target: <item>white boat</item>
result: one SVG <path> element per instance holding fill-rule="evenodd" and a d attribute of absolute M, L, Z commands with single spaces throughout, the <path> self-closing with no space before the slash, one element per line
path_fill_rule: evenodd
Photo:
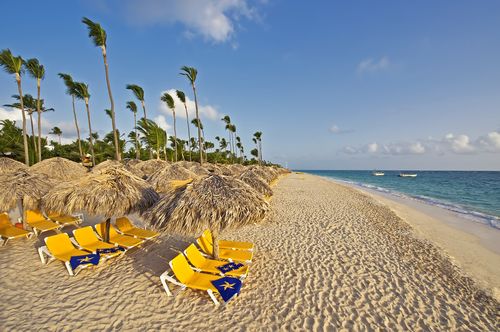
<path fill-rule="evenodd" d="M 384 172 L 378 171 L 373 171 L 372 174 L 374 176 L 384 176 L 385 174 Z"/>
<path fill-rule="evenodd" d="M 413 178 L 417 177 L 417 174 L 415 173 L 401 173 L 397 176 L 402 177 L 409 177 Z"/>

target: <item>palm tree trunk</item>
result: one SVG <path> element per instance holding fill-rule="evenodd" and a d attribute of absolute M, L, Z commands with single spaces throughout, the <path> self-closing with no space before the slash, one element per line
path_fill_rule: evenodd
<path fill-rule="evenodd" d="M 37 149 L 36 136 L 34 132 L 34 126 L 33 121 L 32 112 L 29 113 L 30 118 L 31 128 L 33 144 L 34 144 L 35 155 L 37 155 Z M 35 158 L 34 156 L 33 161 L 35 161 L 36 157 Z"/>
<path fill-rule="evenodd" d="M 201 134 L 201 130 L 200 125 L 201 123 L 199 117 L 199 112 L 198 107 L 196 90 L 195 85 L 196 84 L 192 83 L 192 87 L 194 95 L 195 103 L 196 114 L 196 118 L 198 123 L 198 139 L 199 147 L 200 163 L 202 166 L 203 162 L 203 150 Z"/>
<path fill-rule="evenodd" d="M 111 218 L 107 218 L 105 224 L 104 238 L 104 242 L 109 242 L 109 238 L 111 223 Z"/>
<path fill-rule="evenodd" d="M 93 139 L 92 134 L 91 121 L 89 105 L 88 99 L 85 99 L 85 102 L 88 120 L 89 134 L 89 142 L 92 159 L 92 166 L 95 166 L 95 157 L 93 145 Z"/>
<path fill-rule="evenodd" d="M 190 143 L 189 143 L 191 139 L 190 130 L 190 124 L 189 120 L 188 111 L 186 103 L 184 103 L 184 105 L 186 116 L 187 125 L 188 135 L 188 139 L 189 155 L 189 159 L 190 163 L 192 161 L 191 152 L 191 148 Z"/>
<path fill-rule="evenodd" d="M 134 127 L 135 135 L 136 153 L 136 159 L 140 160 L 140 150 L 139 146 L 137 130 L 137 125 L 136 114 L 134 111 Z"/>
<path fill-rule="evenodd" d="M 259 165 L 263 164 L 262 163 L 262 149 L 261 142 L 260 138 L 258 142 L 259 148 Z"/>
<path fill-rule="evenodd" d="M 174 134 L 174 139 L 175 157 L 175 162 L 179 161 L 178 160 L 178 149 L 177 142 L 176 125 L 176 121 L 175 110 L 173 110 L 173 116 Z"/>
<path fill-rule="evenodd" d="M 61 134 L 58 135 L 59 145 L 61 145 Z"/>
<path fill-rule="evenodd" d="M 144 100 L 141 100 L 141 104 L 143 109 L 144 119 L 147 120 L 147 115 L 146 108 Z M 149 149 L 149 159 L 152 159 L 153 155 L 152 157 L 152 151 L 153 150 Z"/>
<path fill-rule="evenodd" d="M 24 208 L 23 199 L 18 199 L 17 201 L 17 205 L 19 213 L 20 216 L 22 221 L 23 227 L 23 229 L 27 229 L 27 225 L 25 216 L 25 212 Z"/>
<path fill-rule="evenodd" d="M 23 134 L 24 156 L 26 165 L 29 166 L 29 157 L 28 142 L 26 126 L 26 119 L 24 111 L 23 95 L 22 91 L 21 82 L 21 77 L 17 72 L 16 74 L 16 81 L 18 86 L 18 90 L 20 98 L 20 103 L 22 115 L 22 121 L 23 129 L 22 127 Z"/>
<path fill-rule="evenodd" d="M 83 153 L 80 136 L 80 132 L 79 128 L 78 123 L 75 106 L 75 98 L 76 97 L 72 96 L 72 104 L 74 119 L 77 135 L 77 140 L 79 151 L 80 156 L 80 160 L 83 160 Z"/>
<path fill-rule="evenodd" d="M 102 49 L 103 59 L 104 60 L 105 72 L 107 88 L 110 101 L 112 126 L 114 139 L 115 151 L 115 159 L 118 161 L 122 160 L 121 159 L 121 155 L 119 145 L 118 134 L 116 128 L 115 118 L 114 105 L 114 100 L 112 94 L 109 77 L 109 70 L 107 61 L 106 50 L 106 49 L 103 45 Z"/>
<path fill-rule="evenodd" d="M 41 136 L 41 115 L 42 113 L 40 107 L 40 93 L 41 87 L 40 78 L 38 78 L 37 81 L 37 104 L 38 124 L 38 150 L 37 159 L 39 163 L 42 159 L 42 155 Z"/>

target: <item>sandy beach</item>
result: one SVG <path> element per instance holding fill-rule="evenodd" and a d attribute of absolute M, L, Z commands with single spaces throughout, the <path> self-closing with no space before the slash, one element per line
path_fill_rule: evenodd
<path fill-rule="evenodd" d="M 430 237 L 433 231 L 445 231 L 444 226 L 427 226 L 411 207 L 402 208 L 352 188 L 316 176 L 295 173 L 284 177 L 273 187 L 272 214 L 262 223 L 222 233 L 222 238 L 252 241 L 256 247 L 253 263 L 239 297 L 224 307 L 215 307 L 205 292 L 186 290 L 167 298 L 158 278 L 167 268 L 168 261 L 194 239 L 171 234 L 162 236 L 157 243 L 151 243 L 143 248 L 127 252 L 123 257 L 109 260 L 95 268 L 84 269 L 76 277 L 69 277 L 60 262 L 42 265 L 35 250 L 43 243 L 42 237 L 26 240 L 13 241 L 0 249 L 0 286 L 2 297 L 0 304 L 0 331 L 40 330 L 207 330 L 364 330 L 371 329 L 394 330 L 469 330 L 492 331 L 498 329 L 498 302 L 493 298 L 498 282 L 499 255 L 477 241 L 470 241 L 469 247 L 451 246 Z M 475 273 L 474 265 L 489 264 L 497 266 Z M 454 238 L 460 238 L 460 229 L 455 229 Z"/>

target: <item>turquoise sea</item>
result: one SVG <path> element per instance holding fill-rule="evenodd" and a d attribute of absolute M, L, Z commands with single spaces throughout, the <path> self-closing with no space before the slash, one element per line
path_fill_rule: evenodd
<path fill-rule="evenodd" d="M 385 176 L 373 176 L 372 171 L 312 170 L 301 170 L 304 172 L 343 181 L 374 190 L 398 196 L 404 196 L 456 212 L 471 220 L 484 223 L 496 228 L 500 229 L 500 172 L 496 171 L 409 171 L 404 173 L 417 173 L 417 178 L 404 178 L 398 177 L 399 171 L 384 171 Z"/>

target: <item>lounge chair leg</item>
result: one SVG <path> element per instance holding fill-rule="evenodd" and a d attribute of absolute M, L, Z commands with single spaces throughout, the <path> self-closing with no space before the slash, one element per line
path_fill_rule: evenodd
<path fill-rule="evenodd" d="M 169 289 L 167 284 L 166 282 L 166 278 L 168 274 L 169 273 L 165 272 L 160 276 L 160 279 L 165 290 L 168 296 L 173 296 L 173 295 Z"/>
<path fill-rule="evenodd" d="M 216 298 L 215 295 L 214 295 L 212 290 L 208 289 L 207 292 L 212 300 L 216 306 L 219 306 L 220 303 L 219 302 Z"/>
<path fill-rule="evenodd" d="M 4 247 L 7 243 L 9 239 L 10 238 L 6 238 L 3 243 L 3 245 Z"/>
<path fill-rule="evenodd" d="M 41 260 L 42 264 L 46 264 L 46 262 L 43 251 L 42 247 L 41 247 L 39 248 L 38 249 L 38 253 Z"/>
<path fill-rule="evenodd" d="M 65 262 L 65 265 L 67 269 L 70 276 L 74 276 L 74 273 L 71 267 L 69 262 Z"/>

